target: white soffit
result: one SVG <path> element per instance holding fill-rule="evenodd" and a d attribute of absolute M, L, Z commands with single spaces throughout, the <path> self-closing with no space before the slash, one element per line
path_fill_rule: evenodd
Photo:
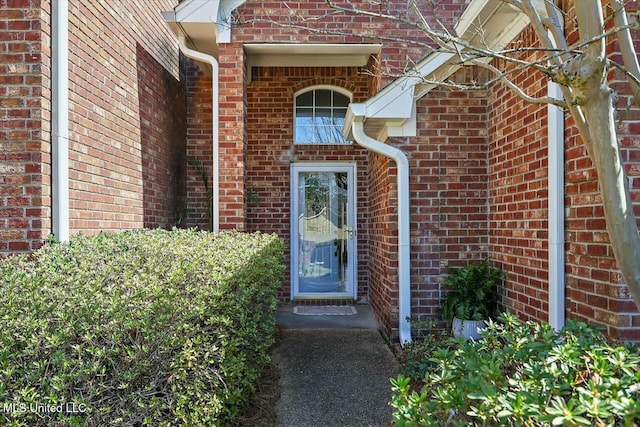
<path fill-rule="evenodd" d="M 316 44 L 294 43 L 257 43 L 255 44 L 245 44 L 244 47 L 248 57 L 248 63 L 249 67 L 296 66 L 363 66 L 368 63 L 370 55 L 379 53 L 381 49 L 381 44 Z"/>
<path fill-rule="evenodd" d="M 502 49 L 514 39 L 529 23 L 528 17 L 518 9 L 503 0 L 474 0 L 468 5 L 455 28 L 456 34 L 461 38 L 477 46 L 498 50 Z M 533 0 L 533 4 L 541 16 L 546 16 L 543 0 Z"/>

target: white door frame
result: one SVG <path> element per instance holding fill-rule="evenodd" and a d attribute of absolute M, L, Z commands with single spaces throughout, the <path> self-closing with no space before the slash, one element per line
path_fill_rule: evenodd
<path fill-rule="evenodd" d="M 290 173 L 290 246 L 291 250 L 290 261 L 290 275 L 291 299 L 357 299 L 357 230 L 356 197 L 357 191 L 356 164 L 351 162 L 301 162 L 291 164 Z M 299 194 L 298 190 L 299 180 L 299 172 L 340 172 L 347 173 L 348 186 L 347 199 L 347 219 L 348 225 L 352 230 L 351 234 L 352 238 L 347 238 L 347 289 L 343 292 L 309 293 L 299 292 L 299 275 L 298 266 L 299 246 L 297 212 Z"/>

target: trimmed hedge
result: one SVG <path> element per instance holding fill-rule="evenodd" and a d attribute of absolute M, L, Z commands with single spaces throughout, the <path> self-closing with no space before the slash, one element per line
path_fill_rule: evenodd
<path fill-rule="evenodd" d="M 30 257 L 18 256 L 0 261 L 0 424 L 11 426 L 159 426 L 180 425 L 199 426 L 224 425 L 234 418 L 252 396 L 261 369 L 269 359 L 268 350 L 274 342 L 276 294 L 282 279 L 284 244 L 274 235 L 227 232 L 216 235 L 192 230 L 141 230 L 92 237 L 74 236 L 68 244 L 49 243 Z"/>

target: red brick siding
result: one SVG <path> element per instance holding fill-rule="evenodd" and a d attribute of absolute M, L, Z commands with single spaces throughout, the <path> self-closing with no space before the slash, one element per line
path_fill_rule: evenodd
<path fill-rule="evenodd" d="M 245 210 L 245 195 L 247 135 L 246 124 L 247 120 L 245 95 L 246 87 L 244 68 L 244 50 L 241 43 L 232 43 L 221 46 L 219 59 L 220 63 L 220 129 L 220 213 L 222 229 L 232 229 L 245 230 L 246 225 Z"/>
<path fill-rule="evenodd" d="M 448 267 L 458 267 L 487 257 L 487 239 L 488 191 L 486 182 L 487 170 L 487 116 L 486 93 L 482 91 L 452 91 L 444 89 L 435 89 L 418 102 L 418 135 L 408 148 L 411 166 L 412 224 L 412 313 L 416 318 L 437 317 L 440 300 L 447 290 L 441 288 L 440 282 Z M 477 69 L 469 68 L 459 71 L 453 78 L 461 83 L 479 79 Z"/>
<path fill-rule="evenodd" d="M 418 29 L 379 18 L 338 12 L 328 7 L 326 0 L 310 0 L 292 3 L 263 0 L 249 0 L 235 12 L 235 18 L 239 25 L 233 31 L 234 41 L 249 43 L 383 43 L 379 66 L 382 71 L 382 80 L 388 82 L 401 75 L 405 69 L 424 57 L 426 52 L 424 33 Z M 454 24 L 469 0 L 445 0 L 436 2 L 435 14 L 430 2 L 424 2 L 420 7 L 425 7 L 425 16 L 430 17 L 437 16 L 438 22 L 431 22 L 435 27 L 443 24 L 450 27 Z M 384 14 L 395 14 L 401 17 L 407 10 L 407 0 L 392 0 L 379 3 L 373 2 L 354 2 L 357 8 L 366 9 Z M 398 42 L 391 40 L 400 30 L 406 42 Z M 339 2 L 335 4 L 346 7 L 353 7 L 349 2 Z M 420 42 L 414 44 L 412 40 Z"/>
<path fill-rule="evenodd" d="M 296 91 L 319 84 L 341 87 L 353 92 L 354 102 L 360 102 L 367 98 L 370 77 L 366 76 L 363 70 L 355 67 L 317 68 L 295 67 L 278 67 L 274 68 L 254 68 L 252 83 L 247 88 L 247 192 L 247 228 L 251 231 L 258 230 L 277 233 L 289 243 L 290 235 L 290 166 L 292 162 L 316 162 L 320 161 L 355 162 L 357 166 L 358 258 L 359 297 L 367 296 L 368 282 L 368 224 L 367 151 L 356 145 L 342 146 L 313 146 L 293 145 L 293 96 Z M 290 296 L 289 272 L 287 271 L 284 284 L 279 297 L 286 301 Z"/>
<path fill-rule="evenodd" d="M 219 121 L 217 125 L 219 144 L 219 229 L 246 230 L 245 205 L 246 122 L 244 52 L 242 45 L 237 43 L 230 43 L 219 46 L 219 59 L 218 104 Z M 213 142 L 212 78 L 205 75 L 196 64 L 189 60 L 187 87 L 188 95 L 188 145 L 187 152 L 190 160 L 196 162 L 205 172 L 209 187 L 213 191 Z M 192 165 L 188 169 L 188 213 L 186 225 L 209 229 L 212 225 L 210 215 L 207 210 L 210 197 L 206 192 L 202 177 Z"/>
<path fill-rule="evenodd" d="M 548 233 L 547 126 L 546 107 L 537 107 L 524 102 L 499 83 L 492 88 L 490 95 L 490 147 L 490 252 L 508 273 L 503 298 L 504 307 L 524 318 L 544 321 L 548 321 Z M 565 205 L 566 317 L 604 326 L 609 337 L 635 341 L 640 340 L 640 317 L 617 267 L 609 241 L 597 180 L 597 176 L 571 117 L 567 114 L 565 125 Z M 627 171 L 631 179 L 634 201 L 640 201 L 638 182 L 640 158 L 637 154 L 640 144 L 634 124 L 640 116 L 637 109 L 626 110 L 628 86 L 613 83 L 620 94 L 620 115 L 625 118 L 619 129 L 620 139 Z M 529 72 L 516 75 L 513 81 L 524 86 L 530 94 L 540 96 L 546 93 L 546 81 L 540 74 Z M 527 46 L 535 42 L 535 34 L 527 28 L 520 37 Z M 567 20 L 571 40 L 576 38 Z M 638 202 L 634 207 L 637 216 L 640 210 Z"/>
<path fill-rule="evenodd" d="M 203 180 L 207 180 L 209 188 L 213 189 L 213 174 L 212 170 L 213 162 L 212 127 L 212 79 L 204 75 L 201 69 L 193 61 L 187 60 L 187 67 L 186 74 L 190 77 L 186 80 L 187 102 L 187 154 L 189 161 L 189 165 L 187 169 L 187 201 L 184 225 L 188 227 L 197 227 L 210 230 L 212 226 L 210 208 L 211 196 L 207 194 Z M 204 175 L 200 174 L 197 168 L 202 168 Z"/>
<path fill-rule="evenodd" d="M 519 315 L 523 318 L 548 321 L 548 184 L 547 121 L 546 106 L 537 106 L 528 103 L 502 84 L 492 86 L 489 95 L 489 139 L 490 238 L 489 242 L 491 255 L 506 274 L 506 287 L 503 291 L 503 308 Z M 528 71 L 511 76 L 514 83 L 526 88 L 527 93 L 537 97 L 546 95 L 546 80 L 540 73 Z M 525 46 L 535 46 L 535 35 L 531 29 L 526 29 L 521 36 Z"/>
<path fill-rule="evenodd" d="M 375 154 L 370 154 L 368 171 L 369 205 L 370 216 L 369 221 L 369 290 L 370 303 L 373 308 L 384 334 L 393 339 L 397 339 L 399 311 L 398 304 L 399 293 L 397 283 L 398 274 L 397 239 L 397 171 L 393 162 L 386 158 Z"/>
<path fill-rule="evenodd" d="M 168 227 L 181 224 L 185 215 L 186 197 L 186 111 L 186 94 L 183 86 L 139 44 L 137 44 L 137 65 L 142 165 L 144 228 Z"/>
<path fill-rule="evenodd" d="M 160 17 L 160 11 L 172 9 L 176 2 L 168 0 L 150 3 L 141 1 L 119 2 L 95 2 L 73 1 L 69 4 L 70 32 L 70 218 L 72 230 L 90 233 L 158 225 L 169 226 L 176 222 L 177 207 L 169 197 L 174 192 L 170 168 L 173 138 L 180 138 L 184 102 L 178 86 L 178 51 L 175 37 Z"/>
<path fill-rule="evenodd" d="M 596 172 L 573 123 L 569 118 L 567 122 L 566 171 L 566 202 L 568 210 L 566 239 L 568 248 L 567 259 L 567 316 L 603 326 L 610 337 L 617 339 L 640 342 L 640 315 L 617 266 L 607 231 Z M 612 73 L 610 81 L 618 93 L 618 117 L 623 119 L 618 127 L 619 139 L 623 151 L 622 156 L 630 183 L 636 217 L 640 222 L 640 139 L 639 132 L 640 110 L 630 102 L 628 85 L 622 76 Z M 622 63 L 621 58 L 615 52 L 614 40 L 610 40 L 608 47 L 612 59 Z M 640 47 L 640 34 L 637 30 L 633 32 L 637 52 Z M 630 11 L 637 10 L 637 3 L 631 5 Z M 572 40 L 578 36 L 572 31 Z M 567 19 L 567 25 L 570 29 L 571 21 Z"/>
<path fill-rule="evenodd" d="M 0 11 L 0 254 L 30 251 L 38 248 L 49 233 L 51 225 L 50 198 L 50 109 L 49 105 L 50 91 L 50 3 L 38 0 L 12 0 L 4 3 Z"/>
<path fill-rule="evenodd" d="M 440 301 L 444 294 L 440 283 L 449 266 L 459 266 L 484 258 L 487 254 L 487 136 L 486 126 L 487 116 L 486 95 L 485 91 L 463 91 L 433 90 L 417 104 L 418 124 L 418 135 L 410 140 L 410 145 L 403 141 L 389 141 L 407 153 L 410 163 L 411 223 L 411 254 L 412 316 L 417 319 L 437 318 Z M 384 332 L 393 339 L 397 339 L 399 316 L 398 309 L 397 262 L 397 198 L 396 169 L 394 163 L 378 156 L 371 156 L 369 171 L 371 225 L 370 230 L 370 298 Z M 465 69 L 454 77 L 459 81 L 478 80 L 477 69 Z"/>

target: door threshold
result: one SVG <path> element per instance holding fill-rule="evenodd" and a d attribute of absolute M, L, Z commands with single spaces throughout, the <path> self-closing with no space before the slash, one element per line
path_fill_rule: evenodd
<path fill-rule="evenodd" d="M 303 297 L 299 296 L 289 301 L 291 305 L 340 305 L 356 305 L 356 300 L 352 298 L 336 297 L 327 297 L 317 296 Z"/>
<path fill-rule="evenodd" d="M 354 305 L 296 305 L 293 309 L 293 314 L 304 316 L 343 316 L 356 315 L 357 311 Z"/>

